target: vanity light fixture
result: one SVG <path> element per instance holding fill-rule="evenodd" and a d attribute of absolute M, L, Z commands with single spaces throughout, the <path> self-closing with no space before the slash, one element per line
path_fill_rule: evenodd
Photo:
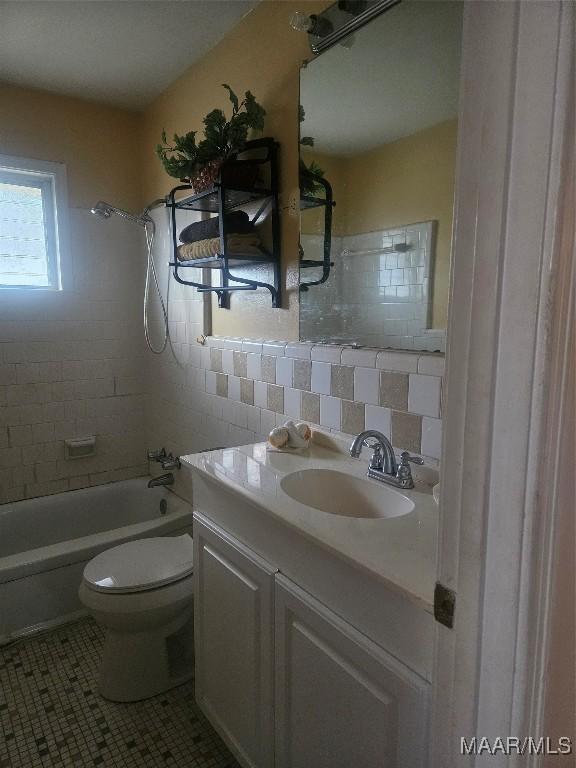
<path fill-rule="evenodd" d="M 333 32 L 333 26 L 330 20 L 314 14 L 309 15 L 298 11 L 293 14 L 290 21 L 290 25 L 294 30 L 305 32 L 316 37 L 325 37 Z"/>
<path fill-rule="evenodd" d="M 319 54 L 340 41 L 346 48 L 351 46 L 342 41 L 371 20 L 402 0 L 340 0 L 319 14 L 308 14 L 301 12 L 296 12 L 292 17 L 290 23 L 293 29 L 308 33 L 311 49 L 314 54 Z"/>

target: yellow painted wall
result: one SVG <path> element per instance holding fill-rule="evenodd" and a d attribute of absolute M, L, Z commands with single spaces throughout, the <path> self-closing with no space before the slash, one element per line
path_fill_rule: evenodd
<path fill-rule="evenodd" d="M 20 88 L 0 83 L 0 153 L 66 163 L 70 206 L 89 208 L 100 198 L 130 210 L 140 210 L 142 197 L 139 166 L 140 116 L 133 112 L 38 90 Z"/>
<path fill-rule="evenodd" d="M 310 57 L 307 35 L 291 30 L 289 21 L 294 12 L 302 9 L 302 1 L 264 0 L 248 15 L 214 48 L 162 94 L 145 112 L 143 118 L 142 171 L 144 175 L 146 199 L 152 199 L 165 194 L 176 183 L 163 170 L 154 150 L 164 127 L 169 134 L 202 128 L 202 116 L 215 107 L 224 108 L 229 114 L 229 101 L 221 84 L 227 82 L 238 94 L 250 89 L 267 111 L 265 135 L 274 136 L 281 144 L 280 170 L 283 206 L 288 206 L 290 195 L 297 193 L 299 68 L 303 60 Z M 271 309 L 269 293 L 263 291 L 239 293 L 232 297 L 232 311 L 213 309 L 213 333 L 294 340 L 298 338 L 298 243 L 299 221 L 298 213 L 284 210 L 282 217 L 282 260 L 286 275 L 287 290 L 283 302 L 284 309 Z M 309 13 L 319 12 L 330 3 L 313 1 L 303 4 Z"/>

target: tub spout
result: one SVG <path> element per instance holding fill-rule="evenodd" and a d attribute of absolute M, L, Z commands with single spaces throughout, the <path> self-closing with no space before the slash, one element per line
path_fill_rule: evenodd
<path fill-rule="evenodd" d="M 173 473 L 169 472 L 169 473 L 153 478 L 148 482 L 147 487 L 150 488 L 162 486 L 170 486 L 174 484 L 174 477 Z"/>

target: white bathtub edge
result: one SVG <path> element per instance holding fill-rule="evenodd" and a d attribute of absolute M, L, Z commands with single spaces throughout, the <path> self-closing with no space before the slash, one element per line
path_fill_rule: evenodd
<path fill-rule="evenodd" d="M 6 648 L 26 639 L 40 635 L 46 632 L 50 632 L 60 627 L 86 620 L 89 616 L 88 612 L 84 609 L 82 609 L 57 618 L 38 623 L 7 635 L 0 636 L 0 650 Z"/>

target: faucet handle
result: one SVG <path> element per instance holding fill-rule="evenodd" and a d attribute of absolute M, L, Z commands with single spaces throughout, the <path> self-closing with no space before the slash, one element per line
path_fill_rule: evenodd
<path fill-rule="evenodd" d="M 400 456 L 401 461 L 400 462 L 400 466 L 409 466 L 409 462 L 418 465 L 424 465 L 424 460 L 422 457 L 409 454 L 407 451 L 403 451 Z"/>
<path fill-rule="evenodd" d="M 415 488 L 410 465 L 412 463 L 419 465 L 423 465 L 424 461 L 421 457 L 412 455 L 405 451 L 400 454 L 400 463 L 397 470 L 396 478 L 400 487 L 404 489 L 410 489 Z"/>
<path fill-rule="evenodd" d="M 375 445 L 369 446 L 373 452 L 370 462 L 369 466 L 369 470 L 374 470 L 382 472 L 384 467 L 384 460 L 383 455 L 382 448 L 380 444 L 376 443 Z"/>
<path fill-rule="evenodd" d="M 164 447 L 160 449 L 152 450 L 148 450 L 147 455 L 148 461 L 154 461 L 159 462 L 163 460 L 166 456 L 166 451 Z"/>

